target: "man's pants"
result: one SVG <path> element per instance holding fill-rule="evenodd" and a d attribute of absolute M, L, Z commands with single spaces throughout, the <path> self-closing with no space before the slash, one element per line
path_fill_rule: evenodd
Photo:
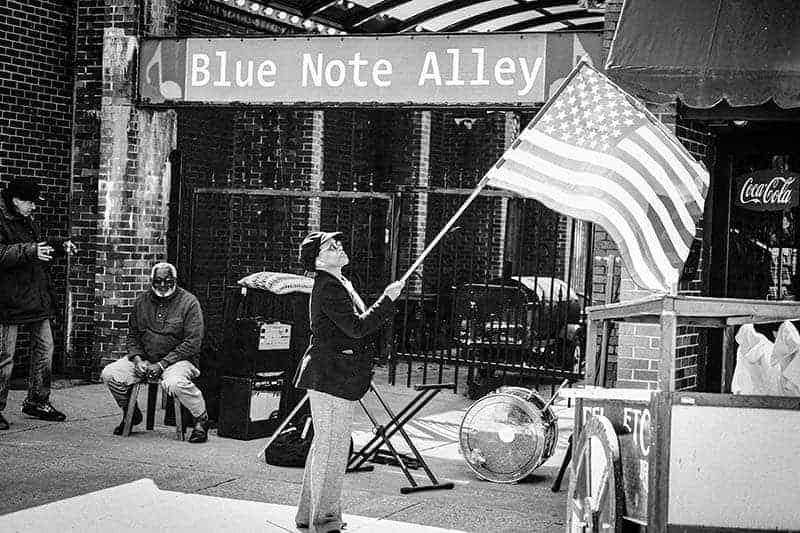
<path fill-rule="evenodd" d="M 206 412 L 206 406 L 201 391 L 192 381 L 200 375 L 200 371 L 189 361 L 180 361 L 167 367 L 162 374 L 161 379 L 162 387 L 167 394 L 175 395 L 179 400 L 192 414 L 196 418 Z M 141 380 L 134 375 L 135 364 L 125 356 L 118 360 L 107 365 L 101 373 L 101 378 L 120 407 L 125 411 L 128 404 L 131 386 Z"/>
<path fill-rule="evenodd" d="M 30 365 L 28 375 L 28 401 L 40 404 L 49 401 L 51 379 L 52 361 L 54 346 L 50 320 L 46 319 L 40 321 L 27 324 L 31 338 Z M 0 412 L 5 410 L 13 367 L 13 360 L 16 348 L 17 335 L 19 326 L 15 324 L 0 324 Z"/>
<path fill-rule="evenodd" d="M 342 516 L 341 509 L 341 491 L 349 455 L 354 402 L 309 389 L 314 436 L 305 467 L 300 499 L 295 520 L 298 526 L 309 527 L 309 533 L 320 533 L 340 529 Z"/>

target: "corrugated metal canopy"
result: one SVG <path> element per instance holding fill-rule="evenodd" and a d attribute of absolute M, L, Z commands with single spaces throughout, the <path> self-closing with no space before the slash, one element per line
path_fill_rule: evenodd
<path fill-rule="evenodd" d="M 606 64 L 606 72 L 622 85 L 650 101 L 661 102 L 679 100 L 692 108 L 709 108 L 723 101 L 734 107 L 761 105 L 771 100 L 783 108 L 800 108 L 800 6 L 796 0 L 720 0 L 699 2 L 695 0 L 626 0 L 618 24 Z"/>
<path fill-rule="evenodd" d="M 441 2 L 430 0 L 302 0 L 263 1 L 253 0 L 214 0 L 219 3 L 230 5 L 276 22 L 328 34 L 387 33 L 412 32 L 459 32 L 592 30 L 603 29 L 604 0 L 453 0 Z"/>

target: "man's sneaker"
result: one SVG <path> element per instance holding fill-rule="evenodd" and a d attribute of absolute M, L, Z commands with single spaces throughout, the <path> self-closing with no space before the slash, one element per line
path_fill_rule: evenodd
<path fill-rule="evenodd" d="M 63 421 L 66 419 L 66 415 L 54 408 L 49 401 L 40 404 L 24 400 L 22 410 L 23 413 L 33 417 L 48 421 Z"/>
<path fill-rule="evenodd" d="M 208 415 L 204 414 L 198 418 L 188 440 L 191 443 L 202 443 L 207 441 L 208 437 L 209 422 Z"/>
<path fill-rule="evenodd" d="M 0 413 L 0 430 L 8 430 L 10 426 L 9 427 L 9 422 L 3 417 L 2 413 Z"/>
<path fill-rule="evenodd" d="M 137 425 L 141 423 L 143 419 L 142 413 L 137 405 L 134 410 L 132 418 L 132 427 Z M 113 434 L 119 436 L 123 434 L 124 427 L 125 423 L 125 415 L 123 414 L 122 420 L 118 426 L 113 430 Z"/>

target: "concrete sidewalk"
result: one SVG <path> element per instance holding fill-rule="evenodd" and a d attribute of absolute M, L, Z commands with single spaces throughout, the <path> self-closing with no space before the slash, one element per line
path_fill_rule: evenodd
<path fill-rule="evenodd" d="M 161 425 L 164 411 L 157 411 L 155 431 L 146 432 L 143 423 L 130 438 L 115 437 L 110 433 L 122 417 L 104 386 L 93 384 L 56 389 L 52 397 L 54 404 L 69 415 L 65 423 L 50 423 L 28 418 L 19 411 L 25 391 L 11 391 L 5 415 L 13 425 L 0 436 L 0 531 L 136 531 L 293 531 L 294 508 L 301 484 L 302 469 L 273 467 L 256 458 L 266 439 L 243 441 L 221 438 L 212 430 L 208 443 L 195 445 L 174 440 L 174 428 Z M 439 480 L 455 482 L 455 489 L 401 495 L 400 488 L 409 484 L 398 467 L 377 464 L 373 472 L 347 474 L 344 485 L 343 504 L 349 531 L 377 532 L 394 531 L 556 532 L 564 529 L 567 479 L 557 495 L 549 490 L 560 464 L 572 425 L 572 410 L 557 402 L 560 432 L 557 452 L 527 480 L 517 484 L 497 484 L 478 480 L 458 453 L 458 429 L 465 411 L 473 402 L 461 395 L 442 391 L 406 428 Z M 379 372 L 374 381 L 384 399 L 397 411 L 416 394 L 402 385 L 390 386 Z M 357 448 L 371 436 L 372 425 L 358 407 L 353 435 Z M 374 395 L 366 396 L 370 412 L 379 413 Z M 412 471 L 421 484 L 428 483 L 423 471 Z"/>

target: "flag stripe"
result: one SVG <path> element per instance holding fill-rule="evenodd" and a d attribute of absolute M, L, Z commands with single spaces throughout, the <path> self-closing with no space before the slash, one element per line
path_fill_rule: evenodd
<path fill-rule="evenodd" d="M 684 257 L 688 252 L 687 243 L 693 239 L 695 232 L 695 225 L 688 211 L 678 198 L 671 198 L 667 189 L 654 187 L 643 176 L 623 160 L 616 157 L 570 146 L 543 133 L 535 131 L 529 131 L 522 135 L 523 144 L 520 148 L 532 153 L 544 148 L 555 155 L 551 158 L 558 164 L 572 170 L 581 171 L 599 175 L 606 175 L 617 182 L 644 206 L 651 206 L 657 215 L 674 249 Z M 676 197 L 678 192 L 673 190 Z"/>
<path fill-rule="evenodd" d="M 492 168 L 489 173 L 491 185 L 515 191 L 538 200 L 549 208 L 573 217 L 590 220 L 599 224 L 611 235 L 624 257 L 632 261 L 629 265 L 631 273 L 637 283 L 644 287 L 663 287 L 668 285 L 658 271 L 651 270 L 652 261 L 647 261 L 642 254 L 633 231 L 628 223 L 619 213 L 590 197 L 576 196 L 566 193 L 561 189 L 542 182 L 530 180 L 510 168 L 518 166 L 511 161 L 500 169 Z"/>
<path fill-rule="evenodd" d="M 575 194 L 581 194 L 603 202 L 613 209 L 623 214 L 627 219 L 638 221 L 639 230 L 636 235 L 641 247 L 648 250 L 647 254 L 664 272 L 683 260 L 673 250 L 672 257 L 667 256 L 665 249 L 661 246 L 651 247 L 647 244 L 660 241 L 658 230 L 653 227 L 650 218 L 642 206 L 617 183 L 602 175 L 574 172 L 520 149 L 508 151 L 506 161 L 516 161 L 523 167 L 528 167 L 531 174 L 541 181 L 560 182 L 561 186 Z M 682 243 L 685 250 L 680 250 L 684 258 L 688 252 L 688 247 Z M 523 170 L 516 170 L 520 175 L 529 175 Z M 663 231 L 663 226 L 659 226 Z"/>
<path fill-rule="evenodd" d="M 689 190 L 702 213 L 704 206 L 704 200 L 703 191 L 699 190 L 694 177 L 690 174 L 689 170 L 695 171 L 693 167 L 688 167 L 678 161 L 672 148 L 660 140 L 650 131 L 643 127 L 637 129 L 636 133 L 658 153 L 663 157 L 675 173 Z"/>
<path fill-rule="evenodd" d="M 581 199 L 585 206 L 583 210 L 593 210 L 601 214 L 611 213 L 623 220 L 628 230 L 624 231 L 620 228 L 620 233 L 626 235 L 628 247 L 637 249 L 639 255 L 643 257 L 647 264 L 652 266 L 651 270 L 658 276 L 664 277 L 674 269 L 671 263 L 660 246 L 651 246 L 651 243 L 659 241 L 658 237 L 649 225 L 642 225 L 642 220 L 632 216 L 622 203 L 612 195 L 597 193 L 602 189 L 586 187 L 578 189 L 568 185 L 560 184 L 554 180 L 549 171 L 528 161 L 521 161 L 513 159 L 507 159 L 503 167 L 521 177 L 520 183 L 526 182 L 535 183 L 538 188 L 548 187 L 555 190 L 560 190 L 562 195 L 567 191 L 570 199 Z M 570 209 L 569 205 L 561 205 L 565 209 Z M 619 227 L 619 221 L 614 223 Z M 555 197 L 550 193 L 551 198 Z"/>
<path fill-rule="evenodd" d="M 626 211 L 630 217 L 645 216 L 655 232 L 654 236 L 668 236 L 660 239 L 663 243 L 664 251 L 672 266 L 680 264 L 689 251 L 687 243 L 692 238 L 687 230 L 681 225 L 682 231 L 675 228 L 675 222 L 666 211 L 662 202 L 655 196 L 656 205 L 648 202 L 644 195 L 624 179 L 615 179 L 616 175 L 603 174 L 604 168 L 593 168 L 590 164 L 578 163 L 571 160 L 560 160 L 555 156 L 549 156 L 550 160 L 563 169 L 557 174 L 547 175 L 549 179 L 562 182 L 565 187 L 586 194 L 591 194 L 599 198 L 608 198 L 609 203 L 617 205 L 619 209 Z M 516 158 L 509 153 L 507 157 Z"/>
<path fill-rule="evenodd" d="M 663 184 L 669 184 L 670 187 L 675 188 L 674 182 L 669 179 L 664 168 L 656 159 L 653 154 L 647 152 L 639 145 L 631 139 L 625 139 L 618 144 L 618 147 L 625 152 L 643 168 L 649 173 L 653 175 L 655 180 Z M 682 200 L 681 205 L 688 210 L 692 220 L 696 220 L 702 213 L 688 193 L 685 192 L 682 194 L 676 189 Z"/>
<path fill-rule="evenodd" d="M 611 171 L 628 181 L 635 187 L 647 195 L 649 201 L 656 202 L 656 198 L 648 193 L 652 190 L 656 197 L 669 196 L 670 203 L 662 202 L 668 212 L 673 208 L 677 211 L 683 226 L 693 234 L 694 228 L 694 221 L 686 208 L 679 192 L 674 186 L 668 188 L 669 183 L 663 184 L 646 179 L 650 172 L 639 172 L 626 163 L 626 159 L 622 159 L 623 153 L 619 157 L 569 145 L 538 131 L 529 131 L 520 136 L 530 139 L 532 144 L 545 148 L 566 158 L 570 158 L 596 165 Z"/>
<path fill-rule="evenodd" d="M 667 188 L 671 189 L 676 195 L 681 193 L 673 187 L 661 188 L 662 192 L 657 194 L 665 205 L 672 216 L 673 220 L 677 218 L 681 218 L 681 223 L 678 227 L 683 229 L 681 235 L 686 243 L 690 243 L 696 232 L 696 226 L 695 222 L 698 218 L 698 212 L 695 208 L 690 212 L 688 206 L 695 205 L 693 201 L 689 200 L 688 205 L 684 203 L 685 199 L 675 200 L 672 196 L 668 196 Z M 641 175 L 650 176 L 650 169 L 643 163 L 626 152 L 620 150 L 620 157 L 635 172 Z M 648 181 L 655 184 L 655 179 L 651 176 Z M 688 228 L 685 224 L 689 224 Z M 659 188 L 654 185 L 654 188 Z"/>
<path fill-rule="evenodd" d="M 665 139 L 663 140 L 683 166 L 689 170 L 698 189 L 701 193 L 704 200 L 706 196 L 709 184 L 710 177 L 705 166 L 694 159 L 685 147 L 676 139 Z"/>

